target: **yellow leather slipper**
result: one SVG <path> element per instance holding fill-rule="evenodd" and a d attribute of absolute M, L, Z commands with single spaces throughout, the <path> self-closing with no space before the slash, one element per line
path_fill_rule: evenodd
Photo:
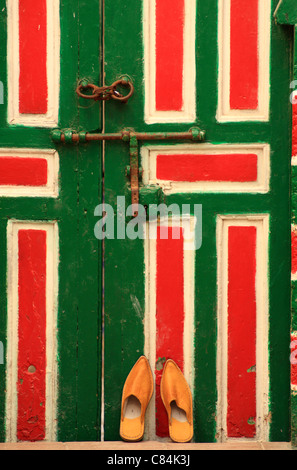
<path fill-rule="evenodd" d="M 145 413 L 153 393 L 153 375 L 148 361 L 145 356 L 141 356 L 131 370 L 124 385 L 122 396 L 121 412 L 120 435 L 123 440 L 128 441 L 138 441 L 142 439 L 144 434 L 144 423 Z"/>
<path fill-rule="evenodd" d="M 193 413 L 192 396 L 191 391 L 185 379 L 183 374 L 177 365 L 173 360 L 168 359 L 164 367 L 161 382 L 161 397 L 167 412 L 169 421 L 169 432 L 171 439 L 175 442 L 185 443 L 191 441 L 193 434 Z"/>

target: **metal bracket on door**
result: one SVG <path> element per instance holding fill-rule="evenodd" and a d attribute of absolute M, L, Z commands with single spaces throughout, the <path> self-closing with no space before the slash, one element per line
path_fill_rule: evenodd
<path fill-rule="evenodd" d="M 138 216 L 139 194 L 139 175 L 140 171 L 139 166 L 139 141 L 156 141 L 179 140 L 188 140 L 196 142 L 203 142 L 205 139 L 205 131 L 193 126 L 188 132 L 171 132 L 141 133 L 126 129 L 118 133 L 111 133 L 99 134 L 101 133 L 76 132 L 69 130 L 64 131 L 56 129 L 52 131 L 52 139 L 55 143 L 74 144 L 84 143 L 96 141 L 113 141 L 117 140 L 129 143 L 130 149 L 130 164 L 128 173 L 130 177 L 132 203 L 134 210 L 134 217 Z"/>

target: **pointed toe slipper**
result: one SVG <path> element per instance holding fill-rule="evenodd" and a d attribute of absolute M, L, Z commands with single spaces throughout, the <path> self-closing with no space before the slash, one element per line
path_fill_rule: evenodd
<path fill-rule="evenodd" d="M 170 438 L 175 442 L 180 443 L 190 442 L 193 436 L 193 413 L 192 396 L 190 388 L 183 374 L 177 365 L 173 360 L 169 359 L 165 365 L 161 381 L 161 398 L 168 414 Z"/>
<path fill-rule="evenodd" d="M 145 356 L 141 356 L 131 370 L 124 385 L 122 396 L 121 412 L 120 435 L 124 441 L 139 441 L 143 438 L 144 432 L 145 413 L 153 393 L 153 377 L 149 363 Z"/>

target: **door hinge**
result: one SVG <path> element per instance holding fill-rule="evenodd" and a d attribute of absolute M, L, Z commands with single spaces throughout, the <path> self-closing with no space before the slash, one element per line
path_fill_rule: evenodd
<path fill-rule="evenodd" d="M 64 131 L 57 129 L 52 131 L 52 139 L 55 143 L 74 144 L 86 143 L 96 141 L 113 141 L 117 140 L 129 143 L 130 153 L 130 163 L 127 174 L 129 175 L 131 188 L 131 197 L 133 208 L 134 217 L 138 216 L 139 194 L 139 179 L 140 175 L 139 158 L 139 142 L 146 141 L 165 141 L 169 140 L 174 141 L 183 141 L 203 142 L 205 139 L 205 133 L 206 132 L 195 126 L 186 132 L 158 132 L 154 133 L 148 132 L 137 132 L 126 129 L 118 133 L 106 133 L 102 134 L 98 133 L 91 133 L 83 131 L 77 133 L 68 129 Z"/>

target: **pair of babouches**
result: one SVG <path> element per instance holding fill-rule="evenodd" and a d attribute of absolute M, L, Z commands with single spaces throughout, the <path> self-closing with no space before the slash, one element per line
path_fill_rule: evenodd
<path fill-rule="evenodd" d="M 142 440 L 144 433 L 145 416 L 146 410 L 153 394 L 154 385 L 152 372 L 148 361 L 145 356 L 141 356 L 131 370 L 125 382 L 122 395 L 120 433 L 121 438 L 126 441 L 138 441 Z M 168 415 L 170 438 L 175 442 L 190 442 L 193 436 L 193 407 L 191 391 L 185 379 L 183 374 L 177 365 L 172 359 L 166 361 L 163 371 L 161 382 L 161 397 Z"/>

